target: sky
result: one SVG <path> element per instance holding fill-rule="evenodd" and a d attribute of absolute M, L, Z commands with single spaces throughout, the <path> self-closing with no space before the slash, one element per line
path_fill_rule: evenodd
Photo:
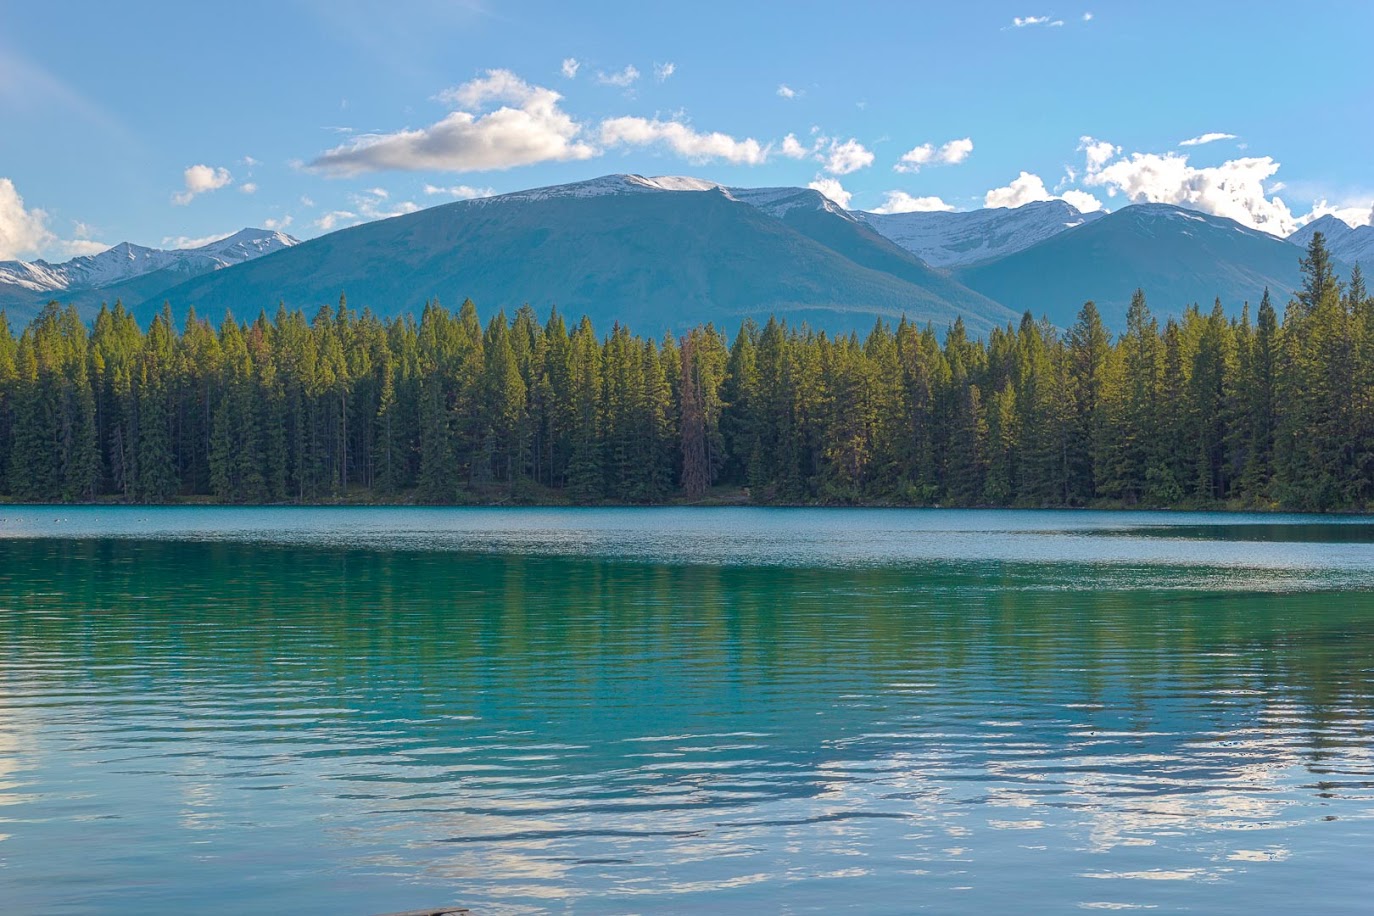
<path fill-rule="evenodd" d="M 245 0 L 231 4 L 0 1 L 0 258 L 64 260 L 124 241 L 157 247 L 191 246 L 251 226 L 279 229 L 301 238 L 450 201 L 625 172 L 693 176 L 738 186 L 812 186 L 849 208 L 888 212 L 1009 206 L 1060 196 L 1084 210 L 1151 201 L 1192 206 L 1281 236 L 1326 212 L 1366 225 L 1374 206 L 1374 77 L 1368 57 L 1372 2 L 1063 2 L 633 3 Z"/>

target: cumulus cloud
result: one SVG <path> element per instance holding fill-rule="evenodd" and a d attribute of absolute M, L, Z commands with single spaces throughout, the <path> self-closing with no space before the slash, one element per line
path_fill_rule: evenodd
<path fill-rule="evenodd" d="M 1016 208 L 1032 202 L 1059 199 L 1067 202 L 1084 212 L 1090 212 L 1102 209 L 1102 203 L 1089 193 L 1079 190 L 1070 190 L 1058 195 L 1051 192 L 1039 176 L 1022 170 L 1018 177 L 1006 186 L 989 190 L 985 195 L 984 206 L 990 208 Z"/>
<path fill-rule="evenodd" d="M 27 207 L 12 180 L 0 177 L 0 260 L 5 260 L 44 255 L 61 259 L 98 253 L 109 248 L 108 244 L 90 239 L 91 227 L 78 221 L 75 227 L 76 239 L 61 239 L 48 227 L 49 214 L 42 209 Z"/>
<path fill-rule="evenodd" d="M 443 187 L 430 184 L 426 184 L 423 189 L 424 194 L 429 196 L 440 195 L 446 195 L 458 199 L 472 199 L 488 197 L 495 195 L 495 190 L 489 187 L 481 188 L 462 184 L 453 186 Z"/>
<path fill-rule="evenodd" d="M 855 139 L 851 138 L 844 141 L 830 140 L 827 148 L 817 155 L 822 162 L 825 170 L 834 175 L 846 175 L 870 166 L 874 160 L 874 154 Z"/>
<path fill-rule="evenodd" d="M 844 209 L 849 209 L 853 194 L 845 190 L 838 179 L 818 175 L 813 181 L 808 184 L 809 188 L 816 190 Z"/>
<path fill-rule="evenodd" d="M 657 81 L 663 82 L 675 74 L 675 64 L 671 62 L 661 63 L 654 63 L 654 74 Z"/>
<path fill-rule="evenodd" d="M 597 83 L 623 88 L 628 88 L 640 78 L 640 72 L 632 65 L 628 65 L 621 70 L 611 73 L 597 72 Z"/>
<path fill-rule="evenodd" d="M 1216 132 L 1210 132 L 1181 141 L 1178 146 L 1185 147 L 1197 146 L 1219 141 L 1237 139 L 1236 135 L 1228 133 Z"/>
<path fill-rule="evenodd" d="M 936 196 L 916 197 L 911 195 L 904 191 L 895 190 L 886 192 L 884 203 L 871 212 L 882 214 L 891 214 L 917 212 L 952 212 L 955 208 Z"/>
<path fill-rule="evenodd" d="M 648 119 L 639 117 L 620 117 L 604 120 L 600 127 L 600 141 L 607 146 L 665 146 L 689 161 L 697 164 L 719 159 L 734 164 L 757 165 L 766 161 L 770 149 L 752 138 L 738 139 L 721 132 L 701 133 L 684 123 L 673 120 Z"/>
<path fill-rule="evenodd" d="M 289 214 L 279 218 L 270 218 L 265 219 L 263 224 L 265 228 L 275 231 L 284 231 L 293 223 L 293 217 Z"/>
<path fill-rule="evenodd" d="M 197 164 L 185 169 L 183 173 L 184 190 L 173 195 L 173 202 L 179 205 L 189 204 L 193 198 L 200 194 L 216 190 L 226 186 L 233 180 L 230 172 L 226 168 Z"/>
<path fill-rule="evenodd" d="M 1111 161 L 1090 158 L 1082 184 L 1105 188 L 1109 197 L 1121 194 L 1134 203 L 1147 202 L 1173 204 L 1232 219 L 1246 226 L 1280 236 L 1287 236 L 1300 225 L 1300 221 L 1266 183 L 1276 174 L 1280 164 L 1270 157 L 1249 157 L 1230 160 L 1213 167 L 1199 168 L 1190 165 L 1187 155 L 1173 152 L 1161 154 L 1137 152 Z M 1090 148 L 1099 142 L 1085 137 L 1085 146 Z"/>
<path fill-rule="evenodd" d="M 1103 209 L 1103 203 L 1090 193 L 1079 190 L 1071 189 L 1063 192 L 1059 197 L 1083 213 L 1095 212 Z"/>
<path fill-rule="evenodd" d="M 52 241 L 52 234 L 46 227 L 47 213 L 40 209 L 27 209 L 12 180 L 0 177 L 0 260 L 14 259 L 35 253 Z"/>
<path fill-rule="evenodd" d="M 799 95 L 798 91 L 785 84 L 780 84 L 776 91 L 778 96 L 785 99 L 794 99 Z"/>
<path fill-rule="evenodd" d="M 246 194 L 253 194 L 257 192 L 259 186 L 254 182 L 247 182 L 239 186 L 240 192 Z"/>
<path fill-rule="evenodd" d="M 1312 210 L 1297 220 L 1298 224 L 1302 225 L 1328 215 L 1334 216 L 1353 228 L 1370 225 L 1374 225 L 1374 202 L 1362 204 L 1344 205 L 1333 205 L 1326 198 L 1314 203 Z"/>
<path fill-rule="evenodd" d="M 974 145 L 971 139 L 966 137 L 949 141 L 937 147 L 930 143 L 921 144 L 905 153 L 894 167 L 894 171 L 902 173 L 916 173 L 924 166 L 933 165 L 951 165 L 963 163 L 972 152 Z"/>
<path fill-rule="evenodd" d="M 1035 26 L 1059 27 L 1065 25 L 1062 19 L 1052 19 L 1048 16 L 1013 17 L 1013 28 L 1023 28 Z M 1091 14 L 1088 14 L 1088 18 L 1091 18 Z"/>
<path fill-rule="evenodd" d="M 571 80 L 575 78 L 581 65 L 579 61 L 570 57 L 563 60 L 561 66 L 562 75 L 566 78 Z"/>
<path fill-rule="evenodd" d="M 811 149 L 802 145 L 793 132 L 785 136 L 780 149 L 781 155 L 788 158 L 797 159 L 802 159 L 811 154 Z"/>
<path fill-rule="evenodd" d="M 1018 177 L 1006 186 L 989 190 L 985 195 L 984 206 L 990 208 L 1015 208 L 1034 201 L 1049 200 L 1054 197 L 1038 175 L 1021 171 Z"/>
<path fill-rule="evenodd" d="M 508 70 L 490 70 L 486 76 L 443 93 L 439 98 L 459 108 L 429 128 L 384 134 L 363 134 L 317 156 L 309 166 L 326 174 L 346 176 L 381 170 L 429 170 L 461 172 L 508 168 L 548 161 L 587 160 L 598 153 L 592 146 L 577 139 L 583 127 L 559 107 L 560 93 L 527 83 Z M 501 106 L 481 115 L 477 112 L 498 102 Z"/>
<path fill-rule="evenodd" d="M 1097 140 L 1088 136 L 1082 136 L 1077 150 L 1084 153 L 1089 174 L 1093 174 L 1115 156 L 1120 154 L 1121 148 L 1116 146 L 1109 142 Z"/>

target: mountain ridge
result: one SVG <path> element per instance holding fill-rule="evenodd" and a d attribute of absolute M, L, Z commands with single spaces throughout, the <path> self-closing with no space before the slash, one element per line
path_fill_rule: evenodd
<path fill-rule="evenodd" d="M 1083 213 L 1064 200 L 1033 201 L 1016 208 L 990 208 L 968 211 L 924 211 L 890 214 L 856 210 L 856 217 L 899 245 L 936 267 L 957 268 L 1009 255 L 1060 233 L 1102 217 L 1104 212 Z"/>
<path fill-rule="evenodd" d="M 299 240 L 279 231 L 249 227 L 203 245 L 188 248 L 156 249 L 125 241 L 96 254 L 76 257 L 57 264 L 40 259 L 31 262 L 22 260 L 0 261 L 0 308 L 11 308 L 21 317 L 26 312 L 35 312 L 54 297 L 85 308 L 115 299 L 111 292 L 129 291 L 141 299 L 163 288 L 169 288 L 189 277 L 231 267 L 298 244 Z"/>

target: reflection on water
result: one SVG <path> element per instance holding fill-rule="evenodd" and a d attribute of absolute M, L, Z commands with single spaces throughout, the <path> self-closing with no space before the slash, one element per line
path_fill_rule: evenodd
<path fill-rule="evenodd" d="M 8 509 L 0 511 L 0 901 L 12 912 L 368 913 L 458 902 L 483 912 L 769 911 L 964 912 L 1190 906 L 1207 912 L 1361 912 L 1374 883 L 1367 852 L 1374 837 L 1374 540 L 1366 523 L 1226 517 L 1069 513 Z"/>

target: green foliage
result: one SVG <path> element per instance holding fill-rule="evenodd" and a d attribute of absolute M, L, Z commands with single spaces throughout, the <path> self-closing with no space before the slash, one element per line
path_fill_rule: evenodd
<path fill-rule="evenodd" d="M 742 325 L 731 341 L 710 325 L 658 343 L 617 325 L 601 338 L 585 317 L 571 330 L 556 311 L 542 326 L 528 307 L 481 322 L 471 301 L 454 313 L 431 301 L 419 317 L 384 321 L 341 302 L 309 318 L 282 308 L 247 325 L 229 316 L 216 330 L 192 313 L 178 332 L 167 308 L 143 332 L 118 302 L 87 325 L 54 302 L 16 336 L 0 312 L 0 496 L 33 501 L 118 500 L 148 502 L 207 496 L 223 502 L 312 501 L 353 498 L 451 503 L 558 499 L 652 504 L 679 497 L 701 499 L 719 484 L 744 489 L 752 501 L 1031 506 L 1241 504 L 1319 510 L 1365 509 L 1374 503 L 1374 304 L 1358 271 L 1342 287 L 1318 235 L 1301 261 L 1307 282 L 1280 321 L 1267 292 L 1255 312 L 1230 321 L 1218 302 L 1206 313 L 1193 306 L 1161 328 L 1140 291 L 1132 300 L 1124 334 L 1114 341 L 1091 302 L 1064 333 L 1031 316 L 974 341 L 957 320 L 941 338 L 934 328 L 878 323 L 867 336 L 830 336 L 773 320 Z"/>

